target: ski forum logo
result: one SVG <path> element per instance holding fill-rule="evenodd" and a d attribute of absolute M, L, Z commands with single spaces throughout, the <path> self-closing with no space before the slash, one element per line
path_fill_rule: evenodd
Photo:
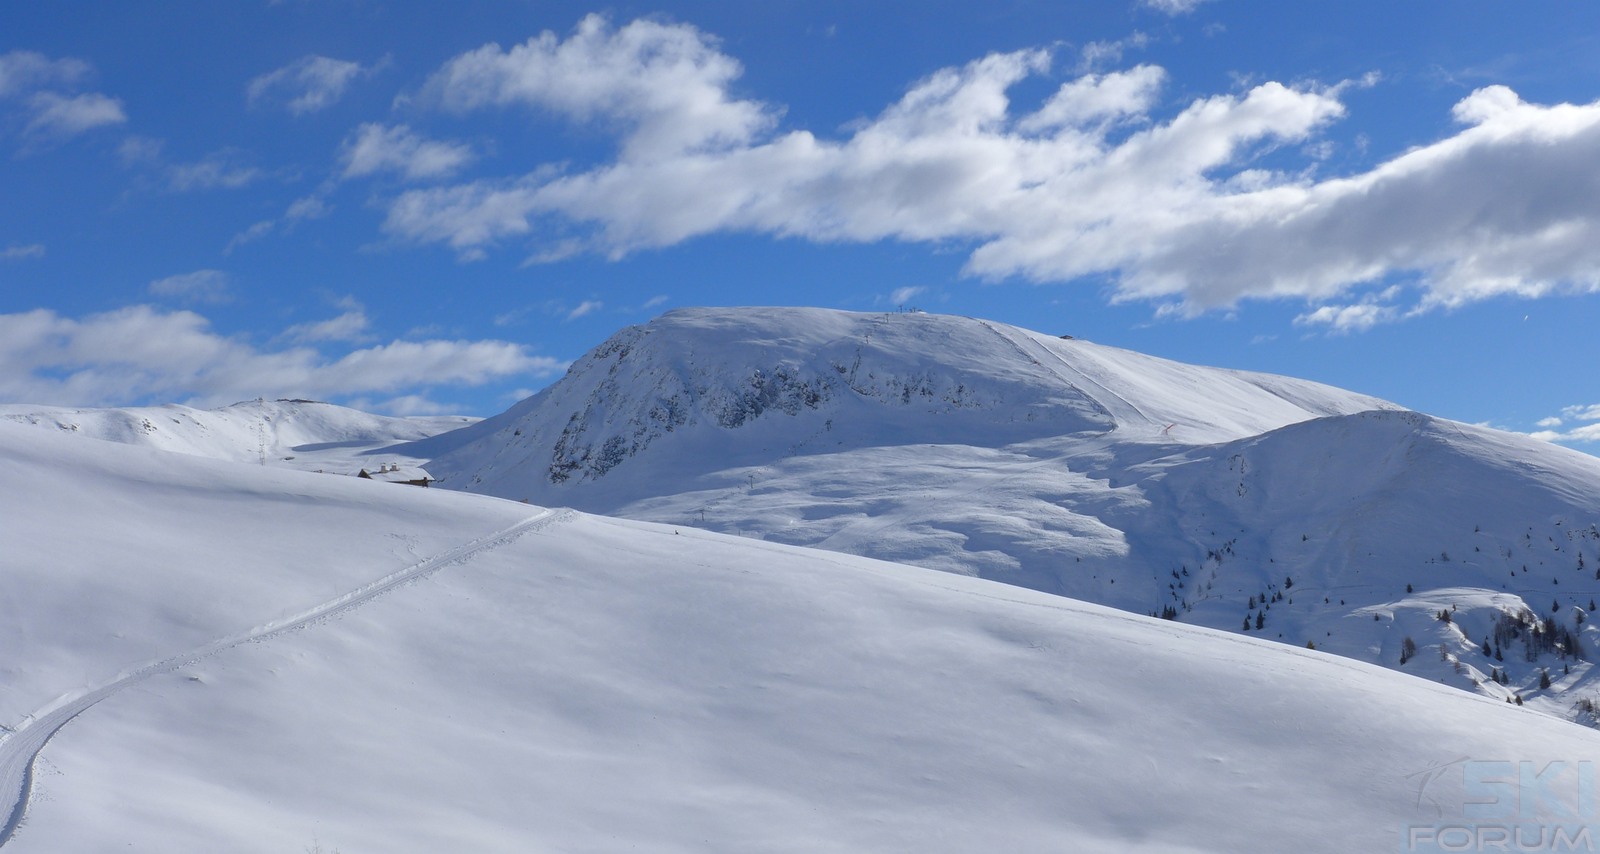
<path fill-rule="evenodd" d="M 1600 852 L 1600 767 L 1592 760 L 1561 760 L 1541 762 L 1525 760 L 1479 760 L 1462 757 L 1406 776 L 1415 786 L 1418 814 L 1432 819 L 1410 823 L 1402 829 L 1401 850 L 1410 854 L 1440 854 L 1444 852 L 1501 852 L 1524 854 L 1559 852 Z"/>

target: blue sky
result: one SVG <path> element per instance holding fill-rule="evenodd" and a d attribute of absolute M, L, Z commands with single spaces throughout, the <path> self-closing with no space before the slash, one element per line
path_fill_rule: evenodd
<path fill-rule="evenodd" d="M 815 2 L 609 4 L 283 0 L 269 2 L 7 4 L 0 19 L 0 401 L 75 405 L 220 404 L 258 396 L 307 396 L 393 413 L 493 413 L 554 380 L 567 363 L 618 329 L 677 306 L 785 304 L 879 311 L 903 307 L 980 316 L 1192 362 L 1307 376 L 1444 416 L 1582 442 L 1600 436 L 1600 126 L 1600 6 L 1591 3 L 1409 2 Z"/>

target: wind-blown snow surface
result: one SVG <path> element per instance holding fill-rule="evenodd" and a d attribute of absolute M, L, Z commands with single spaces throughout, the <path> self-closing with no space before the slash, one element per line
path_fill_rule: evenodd
<path fill-rule="evenodd" d="M 1531 439 L 1430 418 L 1366 396 L 1298 380 L 1191 366 L 974 319 L 917 314 L 860 314 L 810 309 L 699 309 L 678 311 L 621 332 L 576 364 L 564 380 L 502 415 L 413 446 L 445 486 L 632 518 L 688 525 L 975 575 L 1149 614 L 1168 611 L 1182 621 L 1320 648 L 1397 668 L 1407 637 L 1421 650 L 1402 669 L 1504 700 L 1519 696 L 1554 715 L 1576 717 L 1575 702 L 1600 697 L 1585 657 L 1600 653 L 1595 624 L 1585 621 L 1600 585 L 1600 461 Z"/>
<path fill-rule="evenodd" d="M 478 419 L 461 416 L 386 417 L 322 402 L 303 400 L 256 400 L 205 411 L 181 405 L 92 409 L 0 403 L 0 420 L 99 439 L 213 458 L 304 470 L 353 474 L 363 467 L 375 469 L 382 463 L 413 463 L 409 457 L 387 451 L 394 445 L 426 438 L 474 423 Z"/>
<path fill-rule="evenodd" d="M 1137 616 L 977 579 L 686 529 L 548 511 L 494 499 L 228 463 L 69 438 L 0 423 L 0 510 L 7 525 L 0 717 L 19 731 L 0 742 L 0 764 L 46 712 L 98 691 L 102 699 L 65 724 L 42 751 L 26 820 L 5 848 L 19 852 L 187 851 L 286 852 L 313 845 L 353 852 L 820 851 L 1334 852 L 1396 850 L 1408 826 L 1458 818 L 1464 809 L 1458 759 L 1542 763 L 1594 757 L 1600 736 L 1580 727 L 1340 658 Z M 1552 803 L 1538 801 L 1529 822 L 1557 822 Z"/>

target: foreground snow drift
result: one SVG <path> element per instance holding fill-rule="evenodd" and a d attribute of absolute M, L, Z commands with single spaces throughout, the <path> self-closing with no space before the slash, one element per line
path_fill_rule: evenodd
<path fill-rule="evenodd" d="M 317 845 L 353 852 L 1055 850 L 1089 852 L 1379 851 L 1404 845 L 1409 825 L 1428 827 L 1463 816 L 1463 762 L 1588 760 L 1600 747 L 1592 731 L 1347 660 L 1144 618 L 977 579 L 681 529 L 548 511 L 474 496 L 239 466 L 0 427 L 1 512 L 7 520 L 4 720 L 24 733 L 40 713 L 112 684 L 147 662 L 177 662 L 107 694 L 63 727 L 41 753 L 28 817 L 6 848 L 21 852 L 182 851 L 286 852 Z M 270 629 L 344 597 L 351 605 L 288 632 Z M 371 598 L 350 595 L 382 577 L 410 580 Z M 1533 821 L 1556 821 L 1552 804 L 1534 804 Z M 212 650 L 221 638 L 258 639 Z"/>

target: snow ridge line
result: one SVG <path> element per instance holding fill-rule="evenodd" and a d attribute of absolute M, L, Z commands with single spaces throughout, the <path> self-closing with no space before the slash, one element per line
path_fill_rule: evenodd
<path fill-rule="evenodd" d="M 159 675 L 166 674 L 246 643 L 264 641 L 354 609 L 394 589 L 448 566 L 464 563 L 479 554 L 506 545 L 528 533 L 538 531 L 571 518 L 574 511 L 548 509 L 503 530 L 462 544 L 294 615 L 210 643 L 196 649 L 125 671 L 109 682 L 74 695 L 68 694 L 27 715 L 21 723 L 0 741 L 0 798 L 9 798 L 11 805 L 0 833 L 0 848 L 12 839 L 26 815 L 31 798 L 36 760 L 49 741 L 68 723 L 93 706 L 124 689 Z"/>

